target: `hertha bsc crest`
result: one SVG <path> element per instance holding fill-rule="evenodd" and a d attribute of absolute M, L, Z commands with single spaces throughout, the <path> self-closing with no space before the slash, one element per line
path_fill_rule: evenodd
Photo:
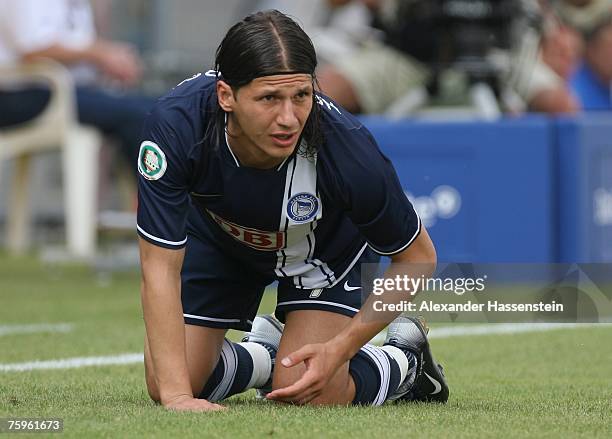
<path fill-rule="evenodd" d="M 319 210 L 319 202 L 316 196 L 306 192 L 302 192 L 295 195 L 289 199 L 287 206 L 287 215 L 292 220 L 299 223 L 306 222 L 315 216 L 316 216 Z"/>

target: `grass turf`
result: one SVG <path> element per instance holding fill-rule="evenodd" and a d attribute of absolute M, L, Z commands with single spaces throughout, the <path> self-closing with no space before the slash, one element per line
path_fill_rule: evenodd
<path fill-rule="evenodd" d="M 451 388 L 451 399 L 447 405 L 396 404 L 379 407 L 333 407 L 321 408 L 281 406 L 255 400 L 252 392 L 232 398 L 225 402 L 229 410 L 222 413 L 189 414 L 168 412 L 150 402 L 144 389 L 142 365 L 113 366 L 22 372 L 0 372 L 0 417 L 47 417 L 64 419 L 63 437 L 322 437 L 555 437 L 609 437 L 612 433 L 612 328 L 605 326 L 507 335 L 474 336 L 432 340 L 432 344 L 439 361 L 445 365 Z M 0 364 L 74 357 L 113 355 L 141 351 L 144 334 L 139 302 L 138 274 L 124 274 L 110 277 L 96 274 L 82 267 L 45 266 L 32 259 L 14 259 L 0 255 L 0 325 L 42 323 L 71 323 L 75 330 L 65 333 L 12 334 L 0 336 Z M 274 301 L 274 294 L 266 294 L 261 311 L 271 311 Z"/>

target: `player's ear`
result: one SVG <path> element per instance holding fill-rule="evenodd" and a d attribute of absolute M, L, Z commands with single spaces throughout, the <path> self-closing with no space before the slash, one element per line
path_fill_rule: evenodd
<path fill-rule="evenodd" d="M 231 86 L 222 80 L 218 80 L 216 84 L 216 88 L 218 100 L 220 107 L 226 112 L 233 112 L 234 94 Z"/>

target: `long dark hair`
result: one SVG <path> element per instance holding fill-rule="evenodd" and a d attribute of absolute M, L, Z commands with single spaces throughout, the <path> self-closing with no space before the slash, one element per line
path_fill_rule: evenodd
<path fill-rule="evenodd" d="M 303 73 L 311 75 L 313 79 L 313 90 L 317 84 L 315 73 L 317 59 L 314 47 L 309 37 L 295 21 L 277 10 L 271 10 L 252 14 L 231 27 L 217 48 L 214 69 L 217 73 L 217 80 L 222 80 L 232 87 L 235 92 L 241 87 L 260 77 L 286 73 Z M 308 146 L 307 150 L 299 152 L 312 156 L 323 139 L 319 125 L 320 111 L 313 92 L 313 103 L 312 110 L 305 124 L 302 136 Z M 215 113 L 210 120 L 208 128 L 213 139 L 222 140 L 225 122 L 225 113 L 216 102 Z"/>

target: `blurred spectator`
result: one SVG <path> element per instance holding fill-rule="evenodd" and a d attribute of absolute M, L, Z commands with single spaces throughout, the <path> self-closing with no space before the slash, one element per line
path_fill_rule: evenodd
<path fill-rule="evenodd" d="M 425 86 L 429 78 L 429 72 L 425 65 L 412 54 L 399 48 L 416 41 L 414 37 L 420 35 L 420 40 L 425 44 L 429 43 L 428 33 L 436 31 L 432 28 L 427 29 L 429 23 L 414 23 L 414 19 L 409 23 L 414 25 L 410 35 L 399 35 L 402 30 L 407 30 L 408 26 L 396 27 L 400 6 L 410 6 L 406 2 L 390 0 L 360 0 L 372 13 L 372 25 L 383 31 L 383 38 L 370 38 L 361 42 L 361 47 L 356 51 L 334 60 L 320 70 L 318 77 L 322 90 L 348 110 L 355 113 L 381 113 L 394 101 L 412 89 Z M 337 7 L 348 4 L 352 0 L 329 0 L 330 4 Z M 417 56 L 422 53 L 421 47 L 416 47 Z M 402 40 L 408 40 L 403 45 Z"/>
<path fill-rule="evenodd" d="M 582 41 L 580 36 L 574 29 L 560 23 L 551 10 L 544 19 L 544 28 L 540 43 L 540 52 L 538 60 L 532 68 L 525 71 L 528 76 L 529 85 L 525 100 L 530 111 L 549 113 L 571 113 L 579 111 L 580 107 L 578 100 L 571 89 L 569 82 L 579 63 L 582 50 Z"/>
<path fill-rule="evenodd" d="M 143 120 L 153 103 L 153 99 L 139 95 L 126 93 L 124 89 L 135 86 L 141 77 L 142 69 L 141 63 L 134 49 L 126 44 L 97 38 L 91 6 L 88 0 L 0 0 L 0 66 L 9 66 L 45 58 L 52 59 L 66 65 L 70 70 L 76 84 L 76 102 L 79 121 L 86 125 L 91 125 L 121 142 L 121 152 L 131 164 L 136 162 L 140 132 Z M 49 90 L 33 85 L 26 88 L 0 90 L 0 127 L 23 123 L 40 113 L 49 100 Z M 109 87 L 99 86 L 102 78 Z"/>
<path fill-rule="evenodd" d="M 583 62 L 571 80 L 571 86 L 578 97 L 583 110 L 612 110 L 612 9 L 598 24 L 594 25 L 592 29 L 585 33 L 585 46 Z"/>
<path fill-rule="evenodd" d="M 316 49 L 319 63 L 324 64 L 349 55 L 358 49 L 361 43 L 372 36 L 377 31 L 370 26 L 372 17 L 369 10 L 362 1 L 324 0 L 262 0 L 255 3 L 255 7 L 252 12 L 259 10 L 276 9 L 295 18 L 311 38 Z"/>
<path fill-rule="evenodd" d="M 583 34 L 589 33 L 597 23 L 601 23 L 602 17 L 606 17 L 609 13 L 612 4 L 612 0 L 549 0 L 548 3 L 550 3 L 562 21 L 562 22 Z"/>
<path fill-rule="evenodd" d="M 450 28 L 454 23 L 439 19 L 441 1 L 421 0 L 361 0 L 372 12 L 374 25 L 383 32 L 383 39 L 370 39 L 356 52 L 333 60 L 331 65 L 320 69 L 319 78 L 323 90 L 352 112 L 377 113 L 383 112 L 399 98 L 418 88 L 436 91 L 435 76 L 453 68 L 453 52 L 464 43 L 477 50 L 481 50 L 486 44 L 487 36 L 473 37 L 491 24 L 483 21 L 477 26 L 463 23 L 463 28 L 456 27 L 451 33 Z M 568 85 L 568 81 L 577 64 L 580 51 L 580 39 L 572 30 L 558 25 L 546 27 L 538 53 L 538 41 L 519 44 L 532 45 L 533 57 L 515 60 L 506 65 L 507 74 L 493 74 L 508 83 L 497 83 L 498 88 L 512 88 L 512 94 L 520 100 L 516 110 L 527 109 L 540 112 L 557 113 L 578 111 L 579 106 Z M 534 15 L 546 15 L 536 0 L 515 1 L 517 12 L 520 7 Z M 472 36 L 465 34 L 465 40 L 461 42 L 453 41 L 457 36 L 457 28 L 472 31 L 477 30 Z M 489 61 L 483 52 L 476 56 L 469 52 L 465 58 L 471 62 L 480 56 L 484 67 Z M 479 81 L 478 77 L 467 72 L 468 82 Z M 350 0 L 329 0 L 331 4 L 347 4 Z M 522 20 L 521 26 L 535 26 Z M 508 2 L 502 7 L 511 7 L 512 3 Z M 518 48 L 505 48 L 506 52 Z M 493 1 L 492 5 L 501 4 Z M 491 65 L 492 70 L 498 66 Z"/>
<path fill-rule="evenodd" d="M 579 63 L 582 50 L 582 41 L 580 35 L 573 29 L 564 25 L 558 25 L 543 34 L 541 43 L 542 55 L 542 59 L 558 76 L 564 80 L 570 79 Z"/>

